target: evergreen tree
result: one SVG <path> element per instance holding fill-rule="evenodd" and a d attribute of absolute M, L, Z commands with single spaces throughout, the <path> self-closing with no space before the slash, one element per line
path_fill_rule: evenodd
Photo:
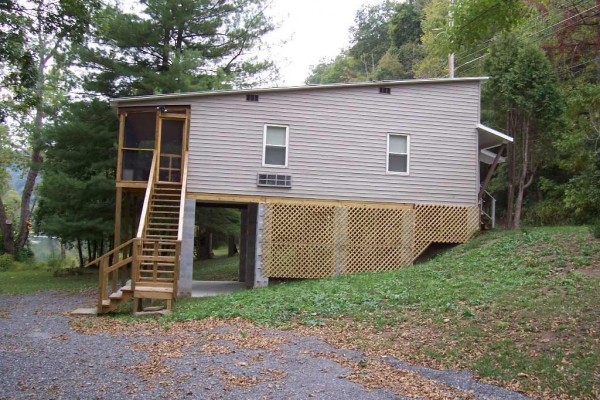
<path fill-rule="evenodd" d="M 45 135 L 48 147 L 44 169 L 43 180 L 38 188 L 39 202 L 36 212 L 36 224 L 39 231 L 51 236 L 57 236 L 64 242 L 73 242 L 77 244 L 81 265 L 84 263 L 83 246 L 86 242 L 91 257 L 95 256 L 93 249 L 100 254 L 105 243 L 109 244 L 113 233 L 114 219 L 114 177 L 116 161 L 117 119 L 115 114 L 105 102 L 96 100 L 89 102 L 80 102 L 71 104 L 60 120 L 46 130 Z"/>
<path fill-rule="evenodd" d="M 91 72 L 86 79 L 85 88 L 112 97 L 209 89 L 252 84 L 251 78 L 272 67 L 271 63 L 248 58 L 247 53 L 261 43 L 262 36 L 272 30 L 273 26 L 264 13 L 267 0 L 149 0 L 140 2 L 141 12 L 136 14 L 123 12 L 118 7 L 108 6 L 97 17 L 91 44 L 82 49 L 83 65 L 89 68 Z"/>

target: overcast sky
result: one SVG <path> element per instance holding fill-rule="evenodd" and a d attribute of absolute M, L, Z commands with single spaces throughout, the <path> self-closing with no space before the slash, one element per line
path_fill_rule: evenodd
<path fill-rule="evenodd" d="M 303 84 L 309 73 L 310 66 L 315 65 L 323 58 L 333 58 L 344 48 L 349 44 L 349 28 L 353 25 L 356 12 L 363 4 L 379 4 L 383 0 L 272 0 L 272 4 L 268 12 L 280 26 L 265 39 L 271 47 L 269 54 L 270 58 L 279 66 L 281 78 L 279 84 L 287 86 Z"/>
<path fill-rule="evenodd" d="M 265 43 L 270 50 L 261 56 L 275 62 L 279 68 L 281 78 L 277 84 L 283 86 L 302 85 L 308 76 L 311 65 L 317 65 L 322 58 L 331 59 L 349 45 L 349 28 L 354 25 L 354 20 L 357 10 L 364 4 L 380 4 L 384 0 L 271 0 L 270 5 L 266 12 L 279 27 L 265 37 Z M 134 0 L 115 0 L 121 3 L 126 11 L 134 12 L 142 7 Z"/>

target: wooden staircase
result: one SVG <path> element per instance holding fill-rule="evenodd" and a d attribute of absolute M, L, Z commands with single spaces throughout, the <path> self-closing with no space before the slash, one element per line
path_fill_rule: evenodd
<path fill-rule="evenodd" d="M 157 169 L 157 157 L 155 153 L 153 160 L 139 225 L 136 237 L 126 242 L 86 265 L 98 264 L 100 268 L 97 314 L 101 314 L 113 311 L 118 308 L 120 304 L 133 298 L 133 312 L 144 312 L 143 300 L 148 299 L 165 301 L 165 309 L 170 310 L 177 293 L 177 284 L 179 272 L 179 262 L 182 233 L 181 228 L 184 205 L 187 169 L 184 163 L 184 175 L 181 183 L 158 182 Z"/>
<path fill-rule="evenodd" d="M 139 250 L 139 265 L 134 276 L 134 311 L 138 312 L 142 310 L 139 302 L 143 299 L 159 299 L 166 300 L 168 309 L 172 308 L 172 300 L 176 297 L 177 287 L 178 263 L 180 248 L 180 242 L 178 238 L 180 215 L 180 206 L 182 198 L 182 186 L 170 183 L 156 183 L 149 204 L 148 215 Z"/>

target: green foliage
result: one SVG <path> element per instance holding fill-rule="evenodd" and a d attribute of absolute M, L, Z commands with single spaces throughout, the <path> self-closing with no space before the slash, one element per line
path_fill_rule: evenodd
<path fill-rule="evenodd" d="M 597 239 L 600 239 L 600 221 L 596 221 L 593 225 L 590 226 L 590 231 L 593 237 Z"/>
<path fill-rule="evenodd" d="M 20 105 L 26 107 L 33 107 L 41 101 L 39 91 L 40 73 L 40 65 L 45 63 L 44 58 L 49 58 L 64 50 L 67 42 L 81 42 L 90 22 L 93 11 L 97 5 L 97 1 L 81 0 L 71 0 L 54 2 L 39 0 L 29 1 L 15 0 L 0 2 L 0 63 L 4 68 L 0 76 L 0 80 L 5 88 L 10 88 Z M 0 122 L 5 115 L 5 109 L 0 109 Z M 41 38 L 44 42 L 39 44 Z"/>
<path fill-rule="evenodd" d="M 554 146 L 560 156 L 559 166 L 571 176 L 563 186 L 564 192 L 563 204 L 568 211 L 572 212 L 579 222 L 588 222 L 594 220 L 600 212 L 600 87 L 596 84 L 579 84 L 568 91 L 567 110 L 568 126 L 563 135 L 555 142 Z"/>
<path fill-rule="evenodd" d="M 371 6 L 364 6 L 356 12 L 355 26 L 351 27 L 352 42 L 350 48 L 342 52 L 331 61 L 324 60 L 316 66 L 312 66 L 310 74 L 306 80 L 306 84 L 317 84 L 364 81 L 375 79 L 380 80 L 407 79 L 412 78 L 414 66 L 424 55 L 420 44 L 421 29 L 420 12 L 423 1 L 400 3 L 388 0 L 380 4 Z"/>
<path fill-rule="evenodd" d="M 225 237 L 232 235 L 238 236 L 240 232 L 240 212 L 238 209 L 214 207 L 199 207 L 196 213 L 196 224 L 199 228 L 200 232 L 210 231 Z"/>
<path fill-rule="evenodd" d="M 205 0 L 151 0 L 142 2 L 143 10 L 138 14 L 122 12 L 118 7 L 106 6 L 95 20 L 95 35 L 102 46 L 87 46 L 81 50 L 84 63 L 92 72 L 86 79 L 86 88 L 111 97 L 209 89 L 231 86 L 234 82 L 247 84 L 252 76 L 271 67 L 270 63 L 250 59 L 243 55 L 259 44 L 262 36 L 272 30 L 273 26 L 264 13 L 266 0 L 240 0 L 232 2 Z M 239 82 L 241 76 L 246 82 Z"/>
<path fill-rule="evenodd" d="M 44 179 L 39 188 L 39 204 L 36 214 L 36 223 L 40 231 L 52 236 L 59 236 L 63 241 L 84 240 L 101 240 L 111 235 L 113 227 L 115 150 L 116 146 L 117 124 L 116 116 L 107 103 L 96 100 L 88 103 L 83 102 L 71 104 L 60 122 L 47 129 L 46 136 L 49 145 L 44 170 Z"/>
<path fill-rule="evenodd" d="M 350 51 L 350 55 L 357 59 L 363 59 L 369 63 L 373 62 L 377 62 L 390 46 L 389 27 L 389 19 L 393 12 L 397 2 L 390 0 L 385 0 L 384 2 L 372 6 L 366 5 L 357 11 L 355 19 L 355 26 L 350 28 L 350 33 L 352 37 Z"/>
<path fill-rule="evenodd" d="M 448 33 L 451 50 L 457 51 L 467 47 L 487 41 L 499 33 L 507 32 L 520 22 L 521 18 L 525 15 L 523 3 L 521 0 L 505 0 L 501 1 L 493 0 L 455 0 L 453 5 L 450 10 L 452 14 L 453 24 L 448 26 Z"/>
<path fill-rule="evenodd" d="M 493 42 L 485 66 L 490 79 L 485 88 L 489 100 L 492 104 L 492 108 L 498 109 L 505 113 L 515 108 L 533 117 L 540 129 L 547 128 L 557 121 L 562 112 L 562 97 L 556 84 L 557 80 L 549 62 L 542 50 L 532 43 L 513 34 L 498 36 Z"/>
<path fill-rule="evenodd" d="M 409 3 L 400 3 L 395 6 L 394 12 L 388 23 L 388 34 L 391 47 L 399 48 L 408 43 L 420 43 L 420 37 L 422 32 L 421 27 L 421 16 L 416 4 Z"/>
<path fill-rule="evenodd" d="M 342 53 L 336 57 L 333 61 L 324 60 L 316 66 L 312 66 L 310 76 L 304 81 L 308 84 L 321 84 L 347 82 L 366 80 L 365 72 L 360 62 L 346 53 Z"/>
<path fill-rule="evenodd" d="M 9 270 L 9 269 L 13 267 L 15 260 L 13 256 L 9 254 L 3 254 L 1 255 L 0 256 L 0 272 Z"/>
<path fill-rule="evenodd" d="M 450 43 L 448 31 L 449 25 L 448 12 L 449 14 L 449 2 L 445 0 L 431 0 L 423 9 L 421 26 L 423 33 L 421 38 L 425 55 L 415 66 L 415 76 L 421 78 L 432 78 L 445 76 L 448 72 L 448 56 L 450 53 Z"/>

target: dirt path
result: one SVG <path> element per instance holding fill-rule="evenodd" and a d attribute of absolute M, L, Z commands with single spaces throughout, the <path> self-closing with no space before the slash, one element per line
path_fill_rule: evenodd
<path fill-rule="evenodd" d="M 419 398 L 437 399 L 458 398 L 525 399 L 520 395 L 495 386 L 477 383 L 466 371 L 439 371 L 408 365 L 390 358 L 364 360 L 360 353 L 335 348 L 313 337 L 297 335 L 293 332 L 260 328 L 243 321 L 208 320 L 172 324 L 166 329 L 153 321 L 133 327 L 107 318 L 86 319 L 69 317 L 64 313 L 89 302 L 90 296 L 47 292 L 23 296 L 0 295 L 0 399 L 153 399 L 157 398 L 210 399 L 392 399 Z"/>

